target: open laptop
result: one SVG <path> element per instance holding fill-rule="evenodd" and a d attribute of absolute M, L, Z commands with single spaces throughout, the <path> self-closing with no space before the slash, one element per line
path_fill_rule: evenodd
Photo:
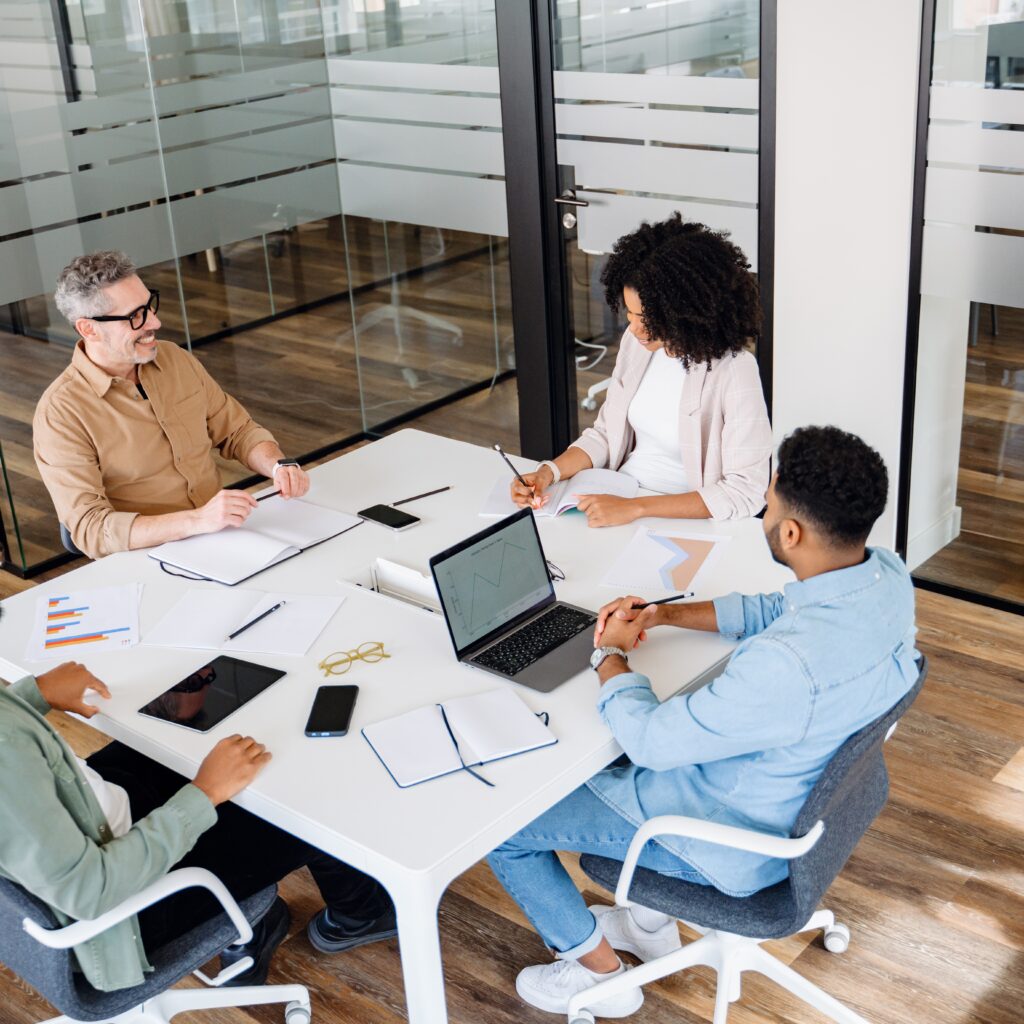
<path fill-rule="evenodd" d="M 557 601 L 532 512 L 526 508 L 431 558 L 430 566 L 458 660 L 547 693 L 586 667 L 593 649 L 593 627 L 597 617 L 591 612 Z"/>

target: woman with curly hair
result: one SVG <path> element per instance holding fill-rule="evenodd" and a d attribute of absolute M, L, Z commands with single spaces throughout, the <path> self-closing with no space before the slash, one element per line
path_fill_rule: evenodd
<path fill-rule="evenodd" d="M 755 515 L 763 508 L 768 485 L 772 437 L 756 362 L 744 345 L 760 331 L 761 319 L 757 283 L 741 250 L 720 233 L 698 223 L 684 222 L 678 212 L 665 222 L 646 224 L 617 241 L 602 275 L 607 300 L 614 313 L 623 307 L 628 320 L 605 401 L 595 423 L 562 454 L 525 477 L 528 488 L 514 481 L 511 495 L 519 506 L 546 504 L 548 487 L 585 469 L 609 467 L 635 477 L 643 488 L 658 494 L 626 498 L 609 495 L 581 495 L 578 507 L 586 513 L 590 527 L 620 525 L 645 517 L 728 519 Z"/>

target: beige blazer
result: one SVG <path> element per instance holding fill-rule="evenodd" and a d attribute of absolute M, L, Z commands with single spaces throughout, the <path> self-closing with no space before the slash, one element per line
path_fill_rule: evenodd
<path fill-rule="evenodd" d="M 700 494 L 714 520 L 755 516 L 763 508 L 770 477 L 772 435 L 755 358 L 746 351 L 713 361 L 710 371 L 705 364 L 691 365 L 685 377 L 678 414 L 680 459 L 692 488 Z M 607 396 L 593 427 L 587 428 L 573 445 L 587 452 L 595 468 L 620 468 L 636 441 L 626 414 L 652 356 L 627 329 L 622 338 Z"/>

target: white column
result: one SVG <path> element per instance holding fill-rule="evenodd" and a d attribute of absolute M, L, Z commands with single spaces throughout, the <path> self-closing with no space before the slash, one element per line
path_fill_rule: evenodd
<path fill-rule="evenodd" d="M 890 503 L 871 536 L 872 543 L 893 546 L 901 434 L 921 0 L 779 0 L 778 59 L 774 361 L 774 425 L 776 441 L 800 425 L 833 424 L 857 434 L 881 453 L 890 472 Z"/>

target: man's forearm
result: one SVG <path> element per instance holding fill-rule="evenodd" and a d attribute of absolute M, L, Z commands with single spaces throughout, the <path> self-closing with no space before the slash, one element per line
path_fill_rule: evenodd
<path fill-rule="evenodd" d="M 247 458 L 246 464 L 251 470 L 272 479 L 274 466 L 277 462 L 285 457 L 281 448 L 274 441 L 263 441 L 253 447 Z"/>
<path fill-rule="evenodd" d="M 714 632 L 718 632 L 719 628 L 715 607 L 712 601 L 697 602 L 682 604 L 666 604 L 659 607 L 659 624 L 665 624 L 684 628 Z"/>
<path fill-rule="evenodd" d="M 707 519 L 711 518 L 711 514 L 707 506 L 697 491 L 680 494 L 644 496 L 632 499 L 640 510 L 640 517 Z"/>
<path fill-rule="evenodd" d="M 139 515 L 133 521 L 129 535 L 129 549 L 145 548 L 192 536 L 198 532 L 197 510 L 191 509 L 178 512 L 156 515 Z"/>

